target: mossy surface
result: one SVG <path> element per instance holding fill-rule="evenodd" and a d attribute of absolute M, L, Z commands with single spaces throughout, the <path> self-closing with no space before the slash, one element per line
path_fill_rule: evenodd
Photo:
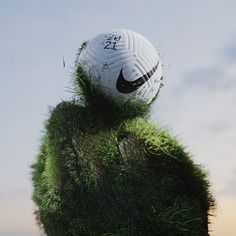
<path fill-rule="evenodd" d="M 171 136 L 167 131 L 153 125 L 145 118 L 131 117 L 115 119 L 113 111 L 109 114 L 109 110 L 99 109 L 95 106 L 81 105 L 75 101 L 60 103 L 52 112 L 45 126 L 45 132 L 36 162 L 32 165 L 34 190 L 33 199 L 37 205 L 36 215 L 48 236 L 152 236 L 181 236 L 190 235 L 201 236 L 208 235 L 208 214 L 214 202 L 209 192 L 209 185 L 206 174 L 199 165 L 194 164 L 190 156 L 178 142 L 175 137 Z"/>

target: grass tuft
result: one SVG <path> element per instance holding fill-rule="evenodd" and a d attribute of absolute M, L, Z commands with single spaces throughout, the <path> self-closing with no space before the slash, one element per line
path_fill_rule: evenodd
<path fill-rule="evenodd" d="M 48 236 L 76 236 L 80 235 L 93 236 L 129 236 L 151 236 L 156 235 L 163 236 L 208 235 L 208 218 L 214 205 L 214 201 L 209 190 L 210 186 L 206 173 L 201 166 L 195 164 L 190 156 L 173 136 L 167 131 L 158 126 L 154 126 L 146 119 L 138 117 L 129 117 L 119 122 L 108 122 L 104 118 L 104 114 L 95 111 L 89 106 L 80 106 L 77 101 L 61 102 L 51 113 L 45 127 L 45 134 L 36 160 L 32 167 L 32 177 L 34 189 L 33 199 L 37 205 L 36 215 Z"/>
<path fill-rule="evenodd" d="M 88 79 L 89 78 L 77 62 L 76 64 L 76 72 L 74 80 L 74 86 L 76 93 L 82 101 L 82 103 L 94 110 L 95 113 L 103 114 L 105 118 L 110 120 L 119 122 L 124 119 L 139 116 L 145 117 L 148 116 L 150 109 L 150 104 L 138 101 L 134 101 L 131 103 L 127 102 L 126 104 L 121 104 L 117 103 L 106 96 L 97 88 L 92 85 Z"/>

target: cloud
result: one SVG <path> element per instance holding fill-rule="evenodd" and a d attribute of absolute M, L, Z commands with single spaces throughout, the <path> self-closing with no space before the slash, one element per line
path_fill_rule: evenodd
<path fill-rule="evenodd" d="M 183 75 L 180 85 L 184 89 L 188 88 L 186 89 L 201 88 L 207 90 L 222 90 L 222 91 L 226 90 L 235 89 L 236 87 L 236 43 L 230 43 L 213 59 L 212 63 L 190 71 Z"/>
<path fill-rule="evenodd" d="M 221 86 L 223 82 L 222 77 L 223 79 L 223 73 L 222 69 L 218 66 L 209 66 L 211 67 L 199 68 L 197 69 L 189 72 L 184 76 L 182 80 L 182 85 L 183 83 L 184 87 L 203 87 L 211 89 L 217 88 Z"/>
<path fill-rule="evenodd" d="M 234 43 L 233 43 L 229 45 L 223 50 L 223 55 L 228 62 L 233 63 L 231 62 L 236 62 L 236 44 Z"/>
<path fill-rule="evenodd" d="M 233 124 L 229 123 L 231 122 L 226 122 L 223 120 L 217 120 L 215 121 L 207 122 L 200 124 L 200 127 L 205 130 L 206 130 L 210 133 L 218 135 L 218 134 L 222 134 L 229 131 L 233 128 L 234 128 Z"/>
<path fill-rule="evenodd" d="M 209 67 L 199 68 L 197 69 L 189 72 L 185 75 L 183 77 L 182 81 L 182 85 L 186 90 L 186 86 L 188 89 L 195 88 L 201 88 L 209 90 L 229 90 L 233 88 L 235 89 L 236 87 L 236 63 L 232 64 L 228 64 L 216 63 L 218 64 L 207 66 Z"/>

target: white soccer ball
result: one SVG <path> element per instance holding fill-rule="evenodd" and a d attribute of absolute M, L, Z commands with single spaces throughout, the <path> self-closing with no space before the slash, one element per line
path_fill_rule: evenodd
<path fill-rule="evenodd" d="M 126 104 L 136 105 L 138 103 L 145 103 L 149 104 L 156 96 L 161 86 L 162 74 L 162 66 L 156 49 L 148 40 L 141 35 L 132 31 L 123 29 L 118 29 L 99 34 L 87 42 L 81 51 L 78 58 L 78 64 L 83 70 L 86 73 L 91 84 L 102 93 L 105 97 L 122 106 Z"/>

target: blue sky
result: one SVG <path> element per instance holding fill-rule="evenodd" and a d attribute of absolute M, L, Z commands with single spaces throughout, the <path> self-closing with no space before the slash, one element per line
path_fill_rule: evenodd
<path fill-rule="evenodd" d="M 114 1 L 110 0 L 90 1 L 74 0 L 68 1 L 0 0 L 0 112 L 0 236 L 40 236 L 39 230 L 35 225 L 33 213 L 34 206 L 30 198 L 32 190 L 29 167 L 34 161 L 40 142 L 43 130 L 43 124 L 47 117 L 49 107 L 54 106 L 64 99 L 69 99 L 72 95 L 70 91 L 73 66 L 77 50 L 81 43 L 101 32 L 116 28 L 125 28 L 133 30 L 145 36 L 157 47 L 164 65 L 165 85 L 152 109 L 152 119 L 169 128 L 188 148 L 193 155 L 195 162 L 203 164 L 209 172 L 215 194 L 219 205 L 217 215 L 213 220 L 212 235 L 234 236 L 236 231 L 233 221 L 233 214 L 236 210 L 236 162 L 234 157 L 236 150 L 236 111 L 235 107 L 236 101 L 236 17 L 235 13 L 236 5 L 235 0 L 191 0 L 167 1 L 150 0 L 142 1 L 126 0 Z M 66 68 L 62 64 L 62 58 L 66 59 Z"/>

